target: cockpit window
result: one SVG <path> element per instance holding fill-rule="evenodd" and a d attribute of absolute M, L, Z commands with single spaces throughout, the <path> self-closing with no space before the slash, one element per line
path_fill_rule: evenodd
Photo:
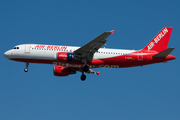
<path fill-rule="evenodd" d="M 13 49 L 19 49 L 19 47 L 13 47 Z"/>

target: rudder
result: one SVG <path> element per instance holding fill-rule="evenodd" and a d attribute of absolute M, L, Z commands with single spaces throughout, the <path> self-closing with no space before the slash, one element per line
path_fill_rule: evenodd
<path fill-rule="evenodd" d="M 167 49 L 167 48 L 171 34 L 173 28 L 171 27 L 164 27 L 150 42 L 141 50 L 152 51 L 160 52 L 162 51 L 166 49 Z"/>

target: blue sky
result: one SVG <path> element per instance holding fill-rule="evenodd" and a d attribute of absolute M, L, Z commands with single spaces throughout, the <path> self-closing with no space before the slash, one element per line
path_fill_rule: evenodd
<path fill-rule="evenodd" d="M 107 120 L 112 119 L 117 120 L 121 119 L 126 120 L 159 120 L 180 119 L 180 82 L 179 69 L 180 65 L 179 61 L 180 27 L 180 7 L 180 1 L 176 0 L 153 0 L 149 1 L 139 0 L 118 1 L 110 0 L 93 0 L 89 1 L 71 0 L 66 1 L 50 0 L 39 1 L 35 0 L 28 1 L 20 0 L 8 0 L 4 1 L 0 1 L 0 26 L 1 52 L 0 83 L 0 119 L 3 120 L 54 120 L 65 119 L 83 120 L 102 119 Z M 30 64 L 28 73 L 24 73 L 25 64 L 8 60 L 3 56 L 4 52 L 19 44 L 30 43 L 61 45 L 82 46 L 104 32 L 115 29 L 114 34 L 108 37 L 107 48 L 132 49 L 141 49 L 165 26 L 171 26 L 173 29 L 168 47 L 173 47 L 177 48 L 171 53 L 177 57 L 176 59 L 167 63 L 162 63 L 138 67 L 117 69 L 103 68 L 94 70 L 101 71 L 99 76 L 88 74 L 85 83 L 80 80 L 81 72 L 67 77 L 57 77 L 53 76 L 53 65 L 35 64 Z"/>

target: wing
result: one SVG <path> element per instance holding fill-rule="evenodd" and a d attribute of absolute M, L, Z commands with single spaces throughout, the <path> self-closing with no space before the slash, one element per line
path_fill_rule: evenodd
<path fill-rule="evenodd" d="M 92 62 L 95 51 L 96 53 L 100 47 L 101 48 L 107 41 L 106 39 L 111 33 L 112 35 L 114 30 L 111 31 L 107 32 L 105 32 L 93 40 L 81 47 L 75 51 L 74 50 L 74 55 L 77 57 L 84 59 L 90 62 Z"/>

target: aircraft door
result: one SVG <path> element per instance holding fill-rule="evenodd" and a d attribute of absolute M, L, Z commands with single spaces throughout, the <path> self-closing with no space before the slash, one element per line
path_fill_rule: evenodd
<path fill-rule="evenodd" d="M 30 44 L 26 44 L 25 47 L 25 53 L 30 53 L 30 48 L 31 48 Z"/>
<path fill-rule="evenodd" d="M 143 59 L 143 53 L 144 52 L 140 51 L 138 53 L 138 60 L 142 61 Z"/>

